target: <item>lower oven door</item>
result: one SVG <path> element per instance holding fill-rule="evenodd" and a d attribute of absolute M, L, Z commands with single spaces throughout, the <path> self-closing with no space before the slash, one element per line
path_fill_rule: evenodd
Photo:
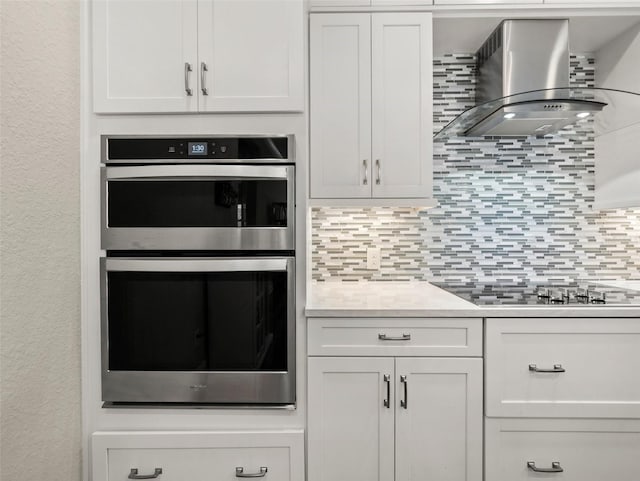
<path fill-rule="evenodd" d="M 202 258 L 101 258 L 102 400 L 108 403 L 152 403 L 291 404 L 295 403 L 295 332 L 294 257 Z"/>

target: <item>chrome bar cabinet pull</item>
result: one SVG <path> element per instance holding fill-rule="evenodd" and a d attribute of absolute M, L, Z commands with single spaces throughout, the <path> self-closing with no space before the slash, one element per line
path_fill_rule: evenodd
<path fill-rule="evenodd" d="M 405 375 L 401 375 L 400 377 L 400 381 L 404 386 L 404 398 L 400 402 L 401 407 L 405 409 L 409 408 L 408 407 L 408 383 L 407 376 Z"/>
<path fill-rule="evenodd" d="M 244 468 L 242 467 L 236 467 L 235 470 L 236 468 L 235 476 L 238 478 L 258 478 L 265 477 L 266 473 L 267 473 L 268 469 L 267 467 L 260 467 L 260 472 L 256 473 L 244 473 Z"/>
<path fill-rule="evenodd" d="M 363 159 L 363 168 L 364 172 L 363 185 L 368 185 L 368 172 L 367 159 Z"/>
<path fill-rule="evenodd" d="M 386 383 L 386 397 L 383 402 L 383 406 L 387 408 L 390 408 L 390 397 L 391 381 L 391 377 L 389 374 L 385 374 L 383 378 L 385 383 Z"/>
<path fill-rule="evenodd" d="M 136 468 L 131 468 L 129 475 L 128 474 L 128 479 L 155 479 L 159 477 L 162 473 L 163 472 L 162 468 L 155 468 L 155 469 L 153 474 L 141 475 L 143 474 L 138 474 L 138 469 Z"/>
<path fill-rule="evenodd" d="M 380 333 L 379 335 L 378 333 L 378 339 L 384 341 L 407 341 L 411 340 L 411 334 L 404 334 L 403 332 L 402 336 L 388 336 L 384 333 Z"/>
<path fill-rule="evenodd" d="M 187 95 L 188 96 L 192 96 L 193 94 L 192 90 L 189 85 L 189 74 L 192 70 L 192 67 L 190 63 L 186 62 L 185 61 L 184 71 L 184 75 L 185 91 Z"/>
<path fill-rule="evenodd" d="M 200 80 L 201 86 L 201 90 L 203 95 L 208 95 L 208 89 L 205 87 L 206 83 L 206 77 L 205 73 L 209 70 L 205 62 L 201 62 L 201 76 Z"/>
<path fill-rule="evenodd" d="M 376 183 L 377 185 L 381 184 L 381 163 L 380 159 L 376 159 L 377 173 Z"/>
<path fill-rule="evenodd" d="M 538 368 L 536 364 L 529 364 L 529 371 L 541 373 L 561 373 L 566 372 L 564 368 L 563 368 L 561 364 L 554 364 L 553 369 Z"/>
<path fill-rule="evenodd" d="M 529 461 L 527 464 L 527 468 L 532 471 L 542 473 L 560 473 L 565 471 L 561 466 L 559 462 L 552 462 L 552 468 L 540 468 L 536 467 L 535 462 Z"/>

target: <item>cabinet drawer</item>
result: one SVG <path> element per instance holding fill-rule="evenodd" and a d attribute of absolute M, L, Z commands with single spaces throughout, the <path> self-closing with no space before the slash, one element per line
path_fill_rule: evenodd
<path fill-rule="evenodd" d="M 637 481 L 640 477 L 640 465 L 636 462 L 640 451 L 640 422 L 625 420 L 573 420 L 541 419 L 533 420 L 511 419 L 487 419 L 485 427 L 486 481 L 518 481 L 548 479 L 560 479 L 564 481 L 601 481 L 605 480 L 626 481 Z M 558 468 L 564 471 L 560 473 L 544 473 L 534 472 L 527 464 L 531 462 L 535 463 L 535 469 L 552 468 L 553 463 L 558 463 Z"/>
<path fill-rule="evenodd" d="M 486 415 L 496 417 L 573 417 L 640 418 L 640 384 L 637 379 L 640 368 L 640 319 L 592 318 L 547 319 L 487 319 L 486 326 Z"/>
<path fill-rule="evenodd" d="M 298 481 L 304 478 L 303 439 L 302 431 L 274 432 L 159 433 L 95 433 L 92 440 L 93 462 L 93 481 L 125 481 L 130 476 L 145 476 L 154 475 L 158 481 L 210 481 L 214 479 L 222 481 L 232 481 L 244 475 L 255 474 L 267 481 Z"/>
<path fill-rule="evenodd" d="M 482 319 L 422 319 L 400 318 L 387 319 L 381 318 L 374 319 L 362 318 L 309 318 L 308 323 L 308 355 L 317 356 L 432 356 L 449 357 L 482 356 Z"/>

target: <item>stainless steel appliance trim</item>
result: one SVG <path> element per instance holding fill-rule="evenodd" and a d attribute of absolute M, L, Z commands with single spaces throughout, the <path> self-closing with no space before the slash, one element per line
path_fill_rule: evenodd
<path fill-rule="evenodd" d="M 226 179 L 230 178 L 241 179 L 289 179 L 289 171 L 293 170 L 292 166 L 238 165 L 226 165 L 156 165 L 113 167 L 102 167 L 106 172 L 106 180 L 145 180 L 149 181 L 160 180 L 207 179 Z"/>
<path fill-rule="evenodd" d="M 287 158 L 245 159 L 200 159 L 196 158 L 170 159 L 119 159 L 113 163 L 124 164 L 133 163 L 138 164 L 143 163 L 154 164 L 163 163 L 172 164 L 178 161 L 187 164 L 198 164 L 202 163 L 209 164 L 221 163 L 226 164 L 245 164 L 249 163 L 254 164 L 258 163 L 263 164 L 295 163 L 295 136 L 292 134 L 267 134 L 263 133 L 255 134 L 197 134 L 163 135 L 113 135 L 103 134 L 100 138 L 100 154 L 101 163 L 106 164 L 110 163 L 108 156 L 108 143 L 109 139 L 156 139 L 173 138 L 177 139 L 200 138 L 212 138 L 210 139 L 222 138 L 287 138 Z"/>
<path fill-rule="evenodd" d="M 295 166 L 214 165 L 202 166 L 197 165 L 171 166 L 150 165 L 131 167 L 102 167 L 100 188 L 101 204 L 101 249 L 110 250 L 295 250 Z M 107 183 L 110 179 L 135 178 L 130 175 L 141 175 L 141 179 L 150 177 L 155 172 L 168 175 L 163 180 L 175 177 L 179 178 L 178 172 L 187 173 L 189 178 L 197 172 L 202 172 L 210 175 L 234 173 L 239 178 L 281 178 L 287 180 L 287 225 L 283 227 L 183 227 L 159 228 L 151 227 L 129 228 L 115 228 L 107 226 L 108 212 L 108 194 Z M 109 177 L 114 173 L 125 177 Z"/>
<path fill-rule="evenodd" d="M 274 272 L 287 271 L 289 258 L 258 258 L 244 257 L 242 258 L 208 258 L 204 259 L 186 258 L 106 258 L 105 265 L 107 272 L 117 271 L 138 272 L 220 272 L 231 271 L 238 272 L 259 271 Z"/>
<path fill-rule="evenodd" d="M 108 329 L 108 273 L 114 262 L 118 265 L 118 260 L 148 262 L 152 268 L 156 261 L 176 261 L 176 265 L 181 262 L 186 266 L 192 267 L 194 262 L 219 262 L 229 260 L 224 258 L 210 259 L 148 258 L 144 259 L 110 258 L 102 257 L 100 261 L 101 325 L 102 400 L 107 403 L 173 403 L 196 404 L 212 403 L 229 404 L 296 404 L 296 362 L 295 257 L 271 258 L 247 258 L 247 262 L 259 260 L 274 261 L 285 261 L 287 276 L 287 291 L 288 295 L 287 312 L 287 371 L 265 371 L 202 372 L 195 371 L 108 371 L 108 354 L 109 350 Z"/>

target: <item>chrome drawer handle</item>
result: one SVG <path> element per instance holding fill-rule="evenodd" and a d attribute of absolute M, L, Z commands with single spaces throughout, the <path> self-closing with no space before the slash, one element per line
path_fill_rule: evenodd
<path fill-rule="evenodd" d="M 161 475 L 163 471 L 162 468 L 155 468 L 154 473 L 152 474 L 142 475 L 138 474 L 138 469 L 136 468 L 131 468 L 130 472 L 128 476 L 128 479 L 153 479 L 157 478 Z"/>
<path fill-rule="evenodd" d="M 529 461 L 527 464 L 527 468 L 532 471 L 542 473 L 560 473 L 565 471 L 561 466 L 559 462 L 552 462 L 552 468 L 536 468 L 535 462 Z"/>
<path fill-rule="evenodd" d="M 408 409 L 408 383 L 407 376 L 405 375 L 401 375 L 400 377 L 400 381 L 404 386 L 404 399 L 400 401 L 401 408 Z"/>
<path fill-rule="evenodd" d="M 380 333 L 382 334 L 378 334 L 378 339 L 384 341 L 407 341 L 411 340 L 411 334 L 404 334 L 403 332 L 402 336 L 388 336 L 385 334 Z"/>
<path fill-rule="evenodd" d="M 383 378 L 385 383 L 386 383 L 386 398 L 383 402 L 383 406 L 387 408 L 390 408 L 390 393 L 391 381 L 391 377 L 389 374 L 385 374 Z"/>
<path fill-rule="evenodd" d="M 380 159 L 376 159 L 377 173 L 376 184 L 379 185 L 381 184 L 381 174 L 382 176 L 381 167 L 381 163 Z"/>
<path fill-rule="evenodd" d="M 266 473 L 267 473 L 268 469 L 267 467 L 260 467 L 260 472 L 258 473 L 244 473 L 244 468 L 242 467 L 236 467 L 236 471 L 235 476 L 238 478 L 256 478 L 265 477 Z"/>
<path fill-rule="evenodd" d="M 541 373 L 561 373 L 566 372 L 564 368 L 563 368 L 561 364 L 555 364 L 552 369 L 550 369 L 538 368 L 536 364 L 530 364 L 529 367 L 529 371 Z"/>

